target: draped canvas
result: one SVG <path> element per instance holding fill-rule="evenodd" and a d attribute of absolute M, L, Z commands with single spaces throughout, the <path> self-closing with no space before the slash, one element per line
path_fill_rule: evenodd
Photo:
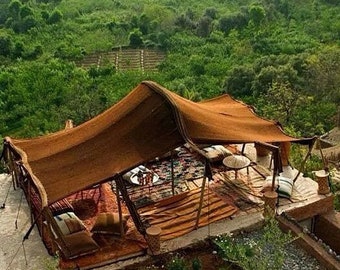
<path fill-rule="evenodd" d="M 6 138 L 7 142 L 20 153 L 23 163 L 32 175 L 35 181 L 44 188 L 49 204 L 85 188 L 112 178 L 114 176 L 163 154 L 187 142 L 200 143 L 242 143 L 259 141 L 266 142 L 284 142 L 298 140 L 285 134 L 277 123 L 263 119 L 254 114 L 250 107 L 243 103 L 235 100 L 227 95 L 198 103 L 187 100 L 166 89 L 154 82 L 144 81 L 119 102 L 98 116 L 78 126 L 41 137 L 30 139 L 20 139 Z"/>

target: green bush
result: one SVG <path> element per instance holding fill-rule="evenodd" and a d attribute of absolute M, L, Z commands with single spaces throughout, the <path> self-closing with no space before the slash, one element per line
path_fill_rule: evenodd
<path fill-rule="evenodd" d="M 285 257 L 285 246 L 294 240 L 291 234 L 282 232 L 278 225 L 278 221 L 274 218 L 270 218 L 265 221 L 261 236 L 257 239 L 245 238 L 247 240 L 243 241 L 240 237 L 225 236 L 221 236 L 215 239 L 214 242 L 218 248 L 220 254 L 224 259 L 237 265 L 245 270 L 253 270 L 282 269 Z"/>
<path fill-rule="evenodd" d="M 177 254 L 176 254 L 173 259 L 172 259 L 166 264 L 165 269 L 170 270 L 190 270 L 188 269 L 197 270 L 201 270 L 202 268 L 202 264 L 199 258 L 194 258 L 191 262 Z M 188 266 L 192 265 L 191 266 L 191 267 Z"/>
<path fill-rule="evenodd" d="M 129 45 L 134 48 L 137 48 L 143 45 L 144 42 L 143 41 L 142 33 L 139 29 L 135 29 L 134 31 L 130 33 L 129 38 Z"/>
<path fill-rule="evenodd" d="M 58 23 L 62 20 L 63 16 L 63 15 L 60 10 L 55 9 L 51 14 L 47 21 L 50 24 L 54 24 Z"/>
<path fill-rule="evenodd" d="M 186 270 L 188 269 L 185 262 L 184 258 L 181 257 L 177 255 L 167 264 L 166 269 L 169 270 Z"/>

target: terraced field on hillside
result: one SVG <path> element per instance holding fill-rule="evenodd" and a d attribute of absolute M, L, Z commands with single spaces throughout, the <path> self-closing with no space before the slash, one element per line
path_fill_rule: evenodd
<path fill-rule="evenodd" d="M 164 60 L 166 56 L 164 52 L 156 49 L 118 49 L 109 52 L 103 53 L 99 53 L 90 55 L 86 55 L 82 60 L 76 62 L 77 66 L 85 68 L 94 67 L 92 66 L 99 67 L 110 65 L 114 66 L 118 70 L 133 70 L 150 71 L 154 71 L 158 69 L 158 65 Z"/>

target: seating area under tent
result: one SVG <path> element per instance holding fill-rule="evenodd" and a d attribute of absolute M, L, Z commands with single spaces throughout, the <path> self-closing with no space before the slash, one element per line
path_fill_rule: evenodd
<path fill-rule="evenodd" d="M 315 138 L 300 139 L 291 137 L 284 133 L 279 124 L 258 117 L 249 106 L 226 96 L 198 103 L 186 100 L 153 82 L 143 82 L 120 102 L 88 122 L 47 135 L 31 139 L 21 139 L 5 138 L 3 158 L 13 178 L 13 185 L 23 189 L 32 214 L 32 227 L 36 225 L 43 241 L 50 253 L 60 255 L 60 266 L 65 269 L 95 267 L 148 253 L 156 254 L 161 250 L 153 246 L 150 228 L 160 228 L 156 235 L 161 243 L 179 237 L 217 221 L 255 212 L 262 212 L 264 206 L 263 195 L 266 190 L 278 191 L 281 205 L 303 201 L 316 195 L 317 189 L 311 179 L 305 178 L 289 164 L 289 149 L 291 143 L 301 143 L 312 149 Z M 274 186 L 277 180 L 281 181 L 279 190 Z"/>

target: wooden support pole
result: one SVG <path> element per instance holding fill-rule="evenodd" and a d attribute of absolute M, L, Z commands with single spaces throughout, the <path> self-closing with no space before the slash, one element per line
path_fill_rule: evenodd
<path fill-rule="evenodd" d="M 275 179 L 276 177 L 279 173 L 279 157 L 280 159 L 279 154 L 279 149 L 276 149 L 272 151 L 273 158 L 274 164 L 273 173 L 272 184 L 271 191 L 274 191 L 275 189 Z"/>
<path fill-rule="evenodd" d="M 124 229 L 123 222 L 122 223 L 123 217 L 121 203 L 120 195 L 120 191 L 117 187 L 116 191 L 116 195 L 118 210 L 119 217 L 120 233 L 121 237 L 125 238 L 125 233 Z"/>
<path fill-rule="evenodd" d="M 171 151 L 171 174 L 172 190 L 172 194 L 174 197 L 175 193 L 175 188 L 174 173 L 174 162 L 173 155 L 173 151 Z"/>
<path fill-rule="evenodd" d="M 118 175 L 113 178 L 115 180 L 117 189 L 119 189 L 132 218 L 137 229 L 142 235 L 145 235 L 145 227 L 136 208 L 134 204 L 131 200 L 128 193 L 125 185 L 124 180 L 121 175 Z"/>
<path fill-rule="evenodd" d="M 204 191 L 206 183 L 206 181 L 207 177 L 205 176 L 204 176 L 201 189 L 200 199 L 199 206 L 196 219 L 195 229 L 197 229 L 199 225 L 199 221 L 200 217 L 203 204 L 204 195 Z"/>
<path fill-rule="evenodd" d="M 199 220 L 200 218 L 203 205 L 204 193 L 206 182 L 207 179 L 211 179 L 212 177 L 211 170 L 210 168 L 208 159 L 205 159 L 205 171 L 203 180 L 201 188 L 200 200 L 197 215 L 196 220 L 195 229 L 198 229 L 199 224 Z"/>
<path fill-rule="evenodd" d="M 307 160 L 310 156 L 314 146 L 316 139 L 313 140 L 311 145 L 309 145 L 309 149 L 304 159 L 301 164 L 297 174 L 293 180 L 293 183 L 295 183 L 295 181 L 296 181 L 303 170 L 306 162 L 307 162 Z"/>

